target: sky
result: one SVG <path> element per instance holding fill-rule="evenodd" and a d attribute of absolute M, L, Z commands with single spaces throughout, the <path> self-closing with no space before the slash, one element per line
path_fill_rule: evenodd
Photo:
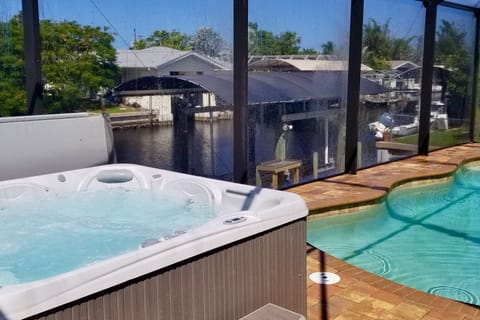
<path fill-rule="evenodd" d="M 68 1 L 62 0 L 39 0 L 40 19 L 76 21 L 83 25 L 108 26 L 119 34 L 114 44 L 118 48 L 127 48 L 134 40 L 151 35 L 154 30 L 175 30 L 193 35 L 199 27 L 208 26 L 219 32 L 227 43 L 232 44 L 233 14 L 232 0 L 83 0 Z M 285 31 L 294 31 L 301 39 L 300 47 L 321 50 L 321 45 L 328 41 L 333 41 L 339 50 L 347 46 L 349 28 L 350 0 L 249 0 L 249 21 L 257 22 L 259 28 L 278 34 Z M 395 37 L 409 37 L 423 34 L 424 15 L 421 2 L 413 0 L 366 0 L 365 6 L 364 24 L 371 18 L 382 24 L 389 21 L 390 30 Z M 21 9 L 21 0 L 0 0 L 0 19 L 4 20 Z M 447 9 L 445 15 L 451 17 L 459 24 L 471 25 L 475 19 L 466 18 L 466 15 L 451 15 Z"/>

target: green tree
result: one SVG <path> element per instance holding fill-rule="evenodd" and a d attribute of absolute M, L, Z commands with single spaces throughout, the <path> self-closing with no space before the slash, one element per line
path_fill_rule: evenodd
<path fill-rule="evenodd" d="M 54 22 L 45 19 L 41 24 L 42 46 L 42 70 L 45 86 L 45 106 L 49 112 L 69 112 L 78 108 L 80 100 L 86 98 L 94 98 L 100 90 L 113 86 L 119 74 L 119 70 L 115 63 L 116 51 L 112 44 L 114 39 L 106 28 L 87 26 L 82 26 L 75 22 Z"/>
<path fill-rule="evenodd" d="M 413 37 L 407 38 L 401 38 L 391 39 L 389 58 L 391 60 L 414 60 L 414 50 L 412 46 L 411 47 L 411 42 L 416 38 L 414 35 Z"/>
<path fill-rule="evenodd" d="M 468 64 L 468 50 L 465 42 L 466 32 L 459 29 L 454 22 L 450 22 L 445 20 L 442 20 L 437 32 L 437 36 L 435 56 L 435 63 L 444 64 L 448 67 L 457 68 L 461 65 L 463 67 Z"/>
<path fill-rule="evenodd" d="M 296 54 L 300 53 L 300 46 L 301 38 L 294 32 L 286 31 L 276 35 L 269 31 L 260 29 L 259 30 L 257 22 L 249 22 L 249 55 L 283 55 Z"/>
<path fill-rule="evenodd" d="M 300 46 L 299 45 L 301 41 L 301 40 L 297 35 L 295 32 L 287 31 L 285 31 L 276 36 L 276 48 L 275 48 L 279 55 L 280 54 L 298 54 L 300 50 Z"/>
<path fill-rule="evenodd" d="M 322 49 L 322 54 L 325 55 L 332 55 L 334 53 L 335 47 L 333 42 L 331 41 L 327 41 L 321 45 Z"/>
<path fill-rule="evenodd" d="M 303 48 L 299 53 L 299 54 L 308 55 L 318 55 L 319 53 L 318 51 L 312 48 Z"/>
<path fill-rule="evenodd" d="M 382 26 L 374 19 L 369 19 L 368 24 L 364 26 L 363 37 L 363 62 L 372 68 L 380 70 L 389 68 L 388 59 L 389 61 L 389 54 L 391 46 L 389 24 L 389 20 Z"/>
<path fill-rule="evenodd" d="M 374 19 L 369 19 L 368 24 L 364 25 L 363 36 L 363 62 L 374 69 L 381 70 L 390 68 L 389 61 L 392 60 L 410 60 L 415 58 L 415 52 L 410 43 L 416 38 L 415 36 L 408 38 L 395 38 L 391 36 L 390 27 L 389 28 L 390 19 L 387 20 L 385 24 L 382 25 Z"/>
<path fill-rule="evenodd" d="M 17 15 L 7 22 L 0 21 L 0 31 L 2 35 L 0 39 L 0 116 L 22 115 L 27 113 L 28 109 L 26 103 L 25 80 L 23 52 L 23 27 L 20 15 Z"/>
<path fill-rule="evenodd" d="M 258 23 L 249 22 L 249 32 L 248 30 L 249 37 L 249 55 L 271 55 L 275 54 L 275 38 L 272 32 L 264 30 L 258 30 Z"/>
<path fill-rule="evenodd" d="M 435 51 L 435 63 L 445 66 L 448 71 L 448 88 L 449 104 L 448 102 L 449 111 L 456 117 L 462 117 L 466 106 L 466 101 L 468 93 L 468 84 L 471 64 L 469 51 L 466 42 L 466 32 L 462 30 L 453 22 L 442 20 L 437 32 L 437 37 Z"/>
<path fill-rule="evenodd" d="M 81 26 L 75 22 L 54 22 L 45 20 L 40 22 L 40 30 L 42 41 L 41 61 L 44 84 L 44 106 L 45 112 L 69 112 L 81 108 L 83 103 L 86 99 L 95 97 L 100 91 L 113 86 L 119 75 L 119 70 L 115 63 L 116 52 L 113 46 L 113 37 L 106 28 L 86 26 Z M 22 16 L 18 15 L 6 22 L 0 23 L 1 31 L 8 32 L 8 36 L 1 39 L 0 64 L 0 98 L 2 102 L 0 106 L 0 116 L 26 114 L 27 110 L 26 104 L 24 62 Z"/>
<path fill-rule="evenodd" d="M 162 46 L 171 48 L 179 50 L 190 50 L 189 42 L 190 38 L 187 34 L 181 33 L 177 31 L 155 30 L 152 35 L 144 39 L 139 40 L 134 42 L 132 48 L 135 49 L 143 49 L 158 46 Z"/>

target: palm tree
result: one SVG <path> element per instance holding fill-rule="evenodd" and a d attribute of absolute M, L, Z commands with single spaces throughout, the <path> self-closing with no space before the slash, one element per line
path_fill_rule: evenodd
<path fill-rule="evenodd" d="M 380 70 L 389 68 L 388 59 L 389 61 L 389 54 L 391 46 L 389 25 L 390 19 L 382 26 L 375 19 L 371 18 L 366 26 L 364 26 L 364 35 L 363 40 L 364 54 L 363 59 L 365 64 L 369 65 L 371 68 Z"/>
<path fill-rule="evenodd" d="M 322 54 L 325 55 L 330 55 L 334 53 L 334 51 L 335 47 L 333 42 L 332 41 L 328 41 L 321 45 L 322 49 Z"/>

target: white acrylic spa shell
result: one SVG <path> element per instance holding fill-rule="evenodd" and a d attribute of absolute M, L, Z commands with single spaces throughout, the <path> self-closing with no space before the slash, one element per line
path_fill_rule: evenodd
<path fill-rule="evenodd" d="M 21 319 L 59 306 L 181 261 L 222 246 L 305 217 L 308 211 L 303 199 L 292 193 L 261 188 L 187 175 L 148 167 L 126 164 L 115 164 L 0 182 L 0 201 L 21 201 L 22 197 L 29 196 L 41 197 L 47 193 L 50 195 L 76 191 L 81 192 L 121 186 L 133 190 L 140 188 L 164 193 L 194 197 L 193 201 L 200 201 L 213 208 L 217 217 L 200 227 L 193 229 L 164 241 L 148 243 L 134 251 L 69 272 L 37 281 L 0 288 L 0 310 L 7 319 Z"/>

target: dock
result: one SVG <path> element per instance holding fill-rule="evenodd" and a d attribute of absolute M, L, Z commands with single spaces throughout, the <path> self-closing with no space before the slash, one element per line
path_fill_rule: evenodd
<path fill-rule="evenodd" d="M 391 141 L 377 141 L 376 144 L 376 148 L 378 149 L 382 149 L 391 151 L 396 152 L 401 152 L 414 153 L 418 152 L 418 146 L 415 144 L 408 144 Z M 431 151 L 437 148 L 430 146 L 429 149 Z"/>
<path fill-rule="evenodd" d="M 157 114 L 154 112 L 142 111 L 144 112 L 129 112 L 114 114 L 109 115 L 111 123 L 112 129 L 134 128 L 147 127 L 155 126 L 160 124 Z M 171 125 L 173 121 L 166 121 L 165 125 Z"/>

